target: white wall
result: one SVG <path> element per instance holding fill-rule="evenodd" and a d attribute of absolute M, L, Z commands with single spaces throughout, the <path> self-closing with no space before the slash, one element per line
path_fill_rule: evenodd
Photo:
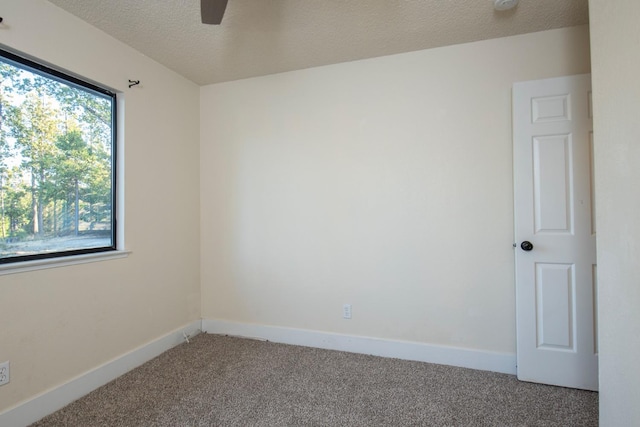
<path fill-rule="evenodd" d="M 43 0 L 0 1 L 4 21 L 0 42 L 123 92 L 125 100 L 126 239 L 129 258 L 0 277 L 0 361 L 11 360 L 12 382 L 0 388 L 0 412 L 200 317 L 405 340 L 511 353 L 515 351 L 512 240 L 512 200 L 510 93 L 511 82 L 589 72 L 588 28 L 578 27 L 355 62 L 211 86 L 199 90 L 195 85 Z M 353 303 L 353 320 L 341 320 L 343 302 Z M 130 77 L 143 81 L 135 90 L 126 88 Z"/>
<path fill-rule="evenodd" d="M 132 251 L 128 258 L 0 277 L 0 361 L 11 360 L 11 383 L 0 388 L 0 412 L 184 325 L 200 318 L 199 251 L 199 144 L 198 87 L 101 32 L 43 0 L 0 0 L 0 10 L 4 21 L 0 29 L 0 43 L 121 91 L 124 96 L 126 248 Z M 141 85 L 131 90 L 127 88 L 127 79 L 141 79 Z"/>
<path fill-rule="evenodd" d="M 511 112 L 511 87 L 513 82 L 590 72 L 588 28 L 584 26 L 397 55 L 208 86 L 201 89 L 201 249 L 202 311 L 204 318 L 307 329 L 510 353 L 515 353 Z M 342 303 L 353 303 L 353 320 L 341 319 Z"/>
<path fill-rule="evenodd" d="M 640 177 L 640 29 L 638 22 L 640 3 L 636 0 L 618 0 L 614 2 L 590 0 L 591 42 L 592 47 L 596 194 L 596 204 L 598 235 L 598 273 L 600 368 L 600 421 L 603 426 L 635 426 L 640 425 L 640 323 L 640 195 L 637 189 Z"/>

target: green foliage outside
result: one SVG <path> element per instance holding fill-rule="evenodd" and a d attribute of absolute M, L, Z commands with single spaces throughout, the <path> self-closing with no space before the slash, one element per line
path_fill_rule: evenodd
<path fill-rule="evenodd" d="M 111 149 L 112 141 L 112 108 L 111 99 L 18 68 L 0 58 L 0 258 L 30 253 L 15 243 L 63 239 L 69 236 L 106 236 L 110 245 L 112 185 Z M 69 248 L 55 248 L 43 250 L 64 250 Z"/>

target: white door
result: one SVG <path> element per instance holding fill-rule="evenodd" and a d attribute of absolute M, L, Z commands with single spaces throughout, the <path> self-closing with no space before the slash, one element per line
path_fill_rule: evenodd
<path fill-rule="evenodd" d="M 516 290 L 517 334 L 517 373 L 520 380 L 591 390 L 598 389 L 597 330 L 596 306 L 597 302 L 595 223 L 593 196 L 593 141 L 591 111 L 591 81 L 590 74 L 519 83 L 513 86 L 513 113 Z"/>

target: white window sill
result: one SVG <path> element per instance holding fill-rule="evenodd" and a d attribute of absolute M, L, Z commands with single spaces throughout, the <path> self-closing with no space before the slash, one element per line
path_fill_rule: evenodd
<path fill-rule="evenodd" d="M 0 276 L 5 275 L 47 269 L 82 264 L 109 260 L 123 258 L 127 257 L 132 252 L 123 250 L 111 251 L 87 254 L 68 256 L 62 257 L 20 262 L 0 265 Z"/>

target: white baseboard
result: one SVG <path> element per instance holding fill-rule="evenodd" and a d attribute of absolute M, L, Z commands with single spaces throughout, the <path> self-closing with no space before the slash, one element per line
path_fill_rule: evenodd
<path fill-rule="evenodd" d="M 184 334 L 190 337 L 202 332 L 268 340 L 273 342 L 380 356 L 454 366 L 512 374 L 516 373 L 516 354 L 492 352 L 420 343 L 331 333 L 319 331 L 240 323 L 209 319 L 204 319 L 186 325 L 83 374 L 65 383 L 11 408 L 0 414 L 0 427 L 23 427 L 37 421 L 159 355 L 184 341 Z"/>
<path fill-rule="evenodd" d="M 209 319 L 202 319 L 202 331 L 207 333 L 232 335 L 241 337 L 263 339 L 273 342 L 357 353 L 454 366 L 511 374 L 516 374 L 516 354 L 502 353 L 412 342 L 331 333 L 318 331 L 240 323 Z"/>
<path fill-rule="evenodd" d="M 131 351 L 81 375 L 63 384 L 45 392 L 0 414 L 0 426 L 7 427 L 20 427 L 29 425 L 54 412 L 103 385 L 150 360 L 177 345 L 185 341 L 184 333 L 189 337 L 198 334 L 201 330 L 201 321 L 195 321 L 171 332 L 151 342 L 141 346 Z"/>

